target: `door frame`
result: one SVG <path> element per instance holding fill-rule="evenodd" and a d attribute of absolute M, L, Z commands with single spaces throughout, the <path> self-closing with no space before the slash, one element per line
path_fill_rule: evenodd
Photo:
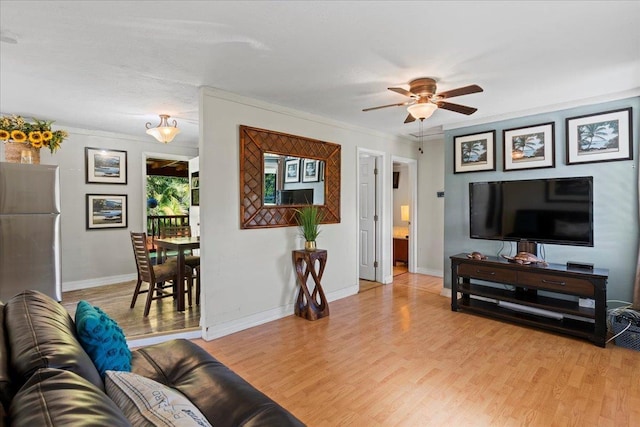
<path fill-rule="evenodd" d="M 417 198 L 417 170 L 418 160 L 414 159 L 397 156 L 391 156 L 391 169 L 394 163 L 406 165 L 408 169 L 409 201 L 410 220 L 409 225 L 408 258 L 408 271 L 415 274 L 417 266 L 417 243 L 419 239 L 417 231 L 417 225 L 419 216 Z M 393 194 L 390 194 L 389 203 L 392 210 L 393 208 Z M 393 270 L 393 259 L 390 259 L 390 269 Z M 393 238 L 393 227 L 390 234 Z M 393 217 L 391 217 L 391 224 L 393 224 Z"/>
<path fill-rule="evenodd" d="M 386 200 L 392 185 L 388 169 L 386 152 L 357 147 L 356 166 L 356 198 L 355 196 L 356 209 L 355 218 L 357 226 L 355 229 L 357 246 L 356 257 L 356 263 L 358 266 L 361 253 L 359 231 L 360 232 L 359 222 L 360 214 L 360 171 L 361 173 L 360 156 L 365 155 L 376 158 L 378 171 L 376 190 L 376 199 L 378 202 L 378 220 L 375 225 L 376 238 L 375 249 L 377 256 L 378 266 L 375 270 L 375 281 L 385 284 L 391 283 L 392 278 L 391 263 L 386 261 L 391 259 L 389 248 L 392 242 L 388 239 L 389 234 L 388 232 L 390 225 L 387 212 L 388 208 Z M 356 284 L 359 279 L 359 271 L 357 271 L 357 279 Z"/>

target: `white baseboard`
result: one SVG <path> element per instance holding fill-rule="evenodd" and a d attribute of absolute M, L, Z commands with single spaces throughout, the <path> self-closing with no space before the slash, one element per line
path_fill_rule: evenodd
<path fill-rule="evenodd" d="M 151 337 L 136 339 L 128 340 L 127 343 L 130 349 L 156 344 L 174 339 L 182 338 L 191 340 L 192 339 L 198 339 L 203 337 L 203 331 L 198 329 L 198 330 L 189 331 L 163 335 L 156 335 Z"/>
<path fill-rule="evenodd" d="M 444 275 L 442 270 L 425 268 L 417 268 L 415 272 L 419 274 L 429 275 L 432 276 L 439 277 L 443 277 Z"/>
<path fill-rule="evenodd" d="M 66 282 L 62 282 L 62 292 L 72 291 L 90 288 L 107 285 L 121 283 L 131 281 L 137 279 L 137 273 L 128 274 L 115 276 L 104 277 L 78 281 Z"/>
<path fill-rule="evenodd" d="M 452 294 L 452 290 L 449 288 L 447 288 L 443 287 L 440 293 L 441 296 L 446 297 L 450 299 Z"/>
<path fill-rule="evenodd" d="M 208 341 L 272 321 L 292 315 L 294 312 L 294 303 L 257 313 L 217 325 L 203 328 L 202 338 Z M 326 294 L 327 301 L 330 302 L 344 298 L 358 293 L 359 289 L 359 285 L 355 285 L 337 291 Z"/>

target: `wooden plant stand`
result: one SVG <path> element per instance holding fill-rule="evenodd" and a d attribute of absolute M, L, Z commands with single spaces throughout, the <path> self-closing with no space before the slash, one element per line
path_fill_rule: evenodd
<path fill-rule="evenodd" d="M 310 251 L 302 250 L 294 250 L 292 253 L 293 262 L 296 270 L 297 281 L 300 287 L 294 311 L 295 315 L 302 317 L 308 320 L 316 320 L 329 315 L 329 306 L 322 288 L 321 283 L 322 276 L 326 265 L 327 255 L 327 250 L 321 250 Z M 310 292 L 307 285 L 309 274 L 313 279 L 313 290 Z M 316 270 L 316 260 L 319 265 Z"/>

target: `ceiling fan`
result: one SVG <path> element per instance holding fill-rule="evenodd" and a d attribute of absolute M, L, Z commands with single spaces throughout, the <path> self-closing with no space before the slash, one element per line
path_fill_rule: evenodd
<path fill-rule="evenodd" d="M 408 92 L 405 88 L 391 87 L 387 89 L 411 98 L 411 99 L 405 102 L 363 109 L 363 112 L 395 106 L 407 106 L 409 114 L 403 123 L 409 123 L 418 119 L 423 120 L 431 116 L 436 109 L 440 108 L 468 115 L 472 114 L 478 109 L 445 101 L 450 98 L 484 91 L 479 85 L 471 85 L 439 93 L 436 93 L 436 81 L 431 78 L 420 78 L 414 80 L 409 83 L 410 88 Z"/>

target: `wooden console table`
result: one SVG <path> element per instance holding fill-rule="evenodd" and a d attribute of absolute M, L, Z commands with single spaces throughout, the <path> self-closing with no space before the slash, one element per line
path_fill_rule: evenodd
<path fill-rule="evenodd" d="M 327 255 L 327 251 L 318 249 L 314 251 L 298 250 L 294 250 L 292 253 L 293 262 L 295 267 L 297 279 L 300 288 L 294 310 L 295 314 L 308 320 L 315 320 L 329 315 L 329 306 L 322 288 L 321 283 L 322 276 L 326 265 Z M 309 274 L 313 279 L 313 290 L 310 292 L 307 285 Z M 316 270 L 316 262 L 319 264 Z"/>
<path fill-rule="evenodd" d="M 584 270 L 580 269 L 569 269 L 564 265 L 554 263 L 544 267 L 535 265 L 521 265 L 494 257 L 489 257 L 484 260 L 469 259 L 466 254 L 451 255 L 452 286 L 451 311 L 463 310 L 501 319 L 572 335 L 588 339 L 601 347 L 606 346 L 606 286 L 608 278 L 608 270 L 604 269 Z M 592 299 L 595 303 L 595 308 L 581 307 L 575 297 Z M 561 298 L 559 294 L 573 296 L 572 300 Z M 458 300 L 457 293 L 461 293 L 462 297 Z M 543 291 L 544 295 L 537 293 Z"/>

